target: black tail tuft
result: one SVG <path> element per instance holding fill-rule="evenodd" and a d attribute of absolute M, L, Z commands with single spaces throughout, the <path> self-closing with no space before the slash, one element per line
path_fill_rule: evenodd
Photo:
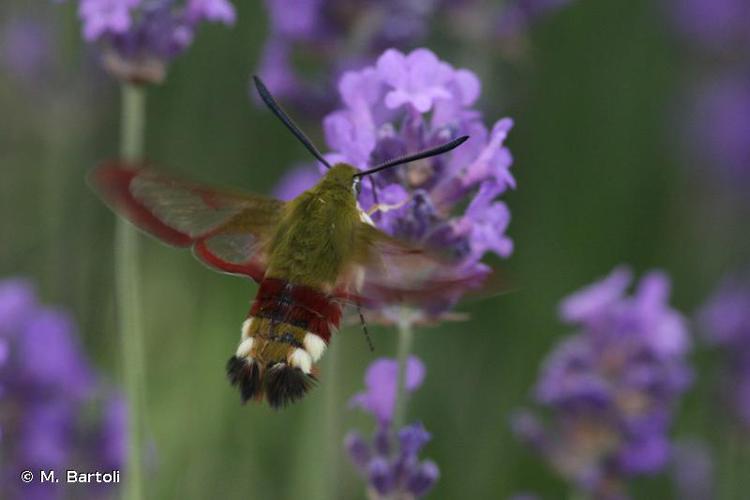
<path fill-rule="evenodd" d="M 302 398 L 308 390 L 312 388 L 316 381 L 314 377 L 303 372 L 298 368 L 292 367 L 284 363 L 279 363 L 266 370 L 263 379 L 263 388 L 268 402 L 271 407 L 275 409 L 281 408 Z"/>
<path fill-rule="evenodd" d="M 226 368 L 228 377 L 232 385 L 238 385 L 240 390 L 242 402 L 246 402 L 258 394 L 261 388 L 260 377 L 260 370 L 258 364 L 254 361 L 249 362 L 241 357 L 233 356 L 228 360 Z"/>

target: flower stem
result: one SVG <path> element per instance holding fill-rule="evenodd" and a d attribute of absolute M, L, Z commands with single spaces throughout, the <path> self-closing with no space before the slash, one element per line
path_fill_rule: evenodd
<path fill-rule="evenodd" d="M 590 495 L 578 489 L 574 488 L 570 490 L 569 497 L 568 495 L 569 500 L 588 500 L 590 499 Z"/>
<path fill-rule="evenodd" d="M 339 389 L 340 385 L 338 381 L 340 367 L 339 362 L 339 345 L 331 345 L 326 353 L 325 374 L 325 387 L 326 439 L 324 445 L 327 458 L 325 476 L 325 484 L 320 499 L 329 499 L 336 498 L 336 494 L 339 477 L 339 469 L 342 440 L 339 395 Z"/>
<path fill-rule="evenodd" d="M 123 380 L 128 403 L 128 446 L 126 471 L 123 476 L 124 482 L 123 498 L 130 500 L 139 500 L 143 498 L 143 469 L 142 471 L 145 397 L 145 384 L 142 317 L 139 296 L 138 236 L 135 228 L 123 219 L 118 217 L 115 236 L 115 272 L 118 328 L 121 341 Z M 146 101 L 144 89 L 130 84 L 123 84 L 122 93 L 120 152 L 123 159 L 132 162 L 138 161 L 142 158 L 145 127 L 145 109 Z"/>
<path fill-rule="evenodd" d="M 413 344 L 414 339 L 413 334 L 413 326 L 410 311 L 403 309 L 400 316 L 398 324 L 398 339 L 397 354 L 398 370 L 396 398 L 394 416 L 394 428 L 396 431 L 404 426 L 406 418 L 407 395 L 406 386 L 407 363 Z"/>

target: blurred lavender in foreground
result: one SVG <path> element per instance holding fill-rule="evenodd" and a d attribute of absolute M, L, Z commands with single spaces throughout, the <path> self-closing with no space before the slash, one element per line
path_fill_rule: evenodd
<path fill-rule="evenodd" d="M 727 383 L 723 385 L 729 389 L 729 398 L 736 413 L 737 418 L 746 429 L 750 430 L 750 282 L 737 277 L 727 279 L 710 298 L 700 313 L 699 320 L 708 342 L 722 349 L 725 356 Z"/>
<path fill-rule="evenodd" d="M 393 422 L 397 390 L 398 364 L 395 359 L 380 358 L 372 363 L 367 371 L 365 381 L 366 389 L 352 398 L 350 405 L 364 410 L 376 419 L 377 428 L 371 441 L 364 438 L 359 432 L 353 431 L 346 436 L 344 444 L 352 462 L 368 483 L 368 497 L 372 500 L 407 500 L 422 497 L 433 487 L 439 476 L 438 466 L 430 460 L 420 461 L 418 457 L 421 450 L 429 441 L 431 436 L 420 423 L 407 425 L 400 429 L 393 429 Z M 405 385 L 408 392 L 412 392 L 421 386 L 425 373 L 425 367 L 417 357 L 410 357 L 407 364 Z"/>
<path fill-rule="evenodd" d="M 424 298 L 417 320 L 426 321 L 439 318 L 451 308 L 464 292 L 481 286 L 492 270 L 480 260 L 489 252 L 506 259 L 513 253 L 513 241 L 505 234 L 511 218 L 508 206 L 497 198 L 516 185 L 510 170 L 513 159 L 504 142 L 514 122 L 508 118 L 500 119 L 489 129 L 474 106 L 481 92 L 481 83 L 475 74 L 465 69 L 456 69 L 425 48 L 407 54 L 391 49 L 384 52 L 373 66 L 343 74 L 338 87 L 343 107 L 324 117 L 325 140 L 332 151 L 328 156 L 331 162 L 347 162 L 363 170 L 384 161 L 439 145 L 467 134 L 471 138 L 454 151 L 370 176 L 363 184 L 359 202 L 364 210 L 370 210 L 378 204 L 383 208 L 372 215 L 375 224 L 386 233 L 428 249 L 438 250 L 453 259 L 456 269 L 455 281 Z M 293 196 L 310 187 L 314 180 L 308 175 L 293 173 L 298 183 L 285 182 L 286 195 Z M 396 322 L 393 311 L 384 311 L 384 318 Z"/>
<path fill-rule="evenodd" d="M 198 28 L 203 22 L 220 22 L 230 26 L 235 20 L 235 11 L 229 0 L 78 0 L 78 13 L 83 23 L 82 33 L 86 41 L 102 46 L 105 68 L 119 80 L 140 83 L 157 83 L 163 81 L 168 63 L 187 49 L 191 44 Z"/>
<path fill-rule="evenodd" d="M 537 451 L 562 476 L 571 482 L 575 488 L 599 499 L 626 498 L 626 481 L 632 476 L 663 471 L 670 455 L 669 428 L 674 407 L 691 382 L 691 372 L 685 357 L 690 348 L 687 330 L 682 316 L 668 305 L 669 279 L 660 272 L 652 272 L 642 278 L 633 296 L 625 295 L 632 278 L 627 268 L 617 268 L 607 277 L 566 298 L 560 308 L 562 320 L 579 328 L 579 332 L 562 341 L 544 363 L 534 392 L 536 402 L 550 412 L 550 420 L 546 423 L 529 411 L 518 412 L 513 419 L 514 432 Z"/>
<path fill-rule="evenodd" d="M 0 477 L 0 497 L 7 499 L 47 499 L 63 497 L 64 479 L 58 484 L 33 482 L 26 485 L 19 480 L 21 471 L 28 469 L 37 474 L 40 469 L 54 469 L 61 475 L 68 468 L 84 472 L 121 470 L 124 462 L 126 426 L 124 401 L 108 394 L 103 401 L 104 393 L 76 338 L 75 327 L 70 317 L 62 311 L 38 304 L 32 284 L 22 279 L 0 280 L 0 436 L 0 454 L 4 469 Z M 78 490 L 75 498 L 103 498 L 113 496 L 115 492 L 106 490 L 107 485 L 101 484 Z"/>

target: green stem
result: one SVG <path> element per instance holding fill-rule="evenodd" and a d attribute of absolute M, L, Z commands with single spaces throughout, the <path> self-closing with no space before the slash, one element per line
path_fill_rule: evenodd
<path fill-rule="evenodd" d="M 115 237 L 115 272 L 118 328 L 121 341 L 123 380 L 128 403 L 128 451 L 126 469 L 124 476 L 123 498 L 130 500 L 139 500 L 143 499 L 143 448 L 145 396 L 145 384 L 142 316 L 139 295 L 138 235 L 134 227 L 122 218 L 118 218 Z M 136 163 L 142 158 L 145 127 L 145 89 L 129 84 L 122 84 L 122 106 L 120 148 L 122 159 Z"/>
<path fill-rule="evenodd" d="M 325 358 L 325 370 L 324 374 L 325 392 L 325 440 L 323 444 L 327 458 L 325 467 L 324 482 L 318 498 L 327 500 L 337 498 L 337 489 L 341 448 L 342 450 L 339 395 L 339 344 L 333 341 L 327 350 Z"/>
<path fill-rule="evenodd" d="M 398 324 L 398 336 L 397 357 L 398 369 L 396 398 L 394 416 L 394 427 L 397 431 L 405 424 L 406 416 L 407 398 L 406 383 L 407 363 L 414 342 L 413 327 L 410 311 L 403 309 Z"/>
<path fill-rule="evenodd" d="M 575 488 L 572 488 L 568 496 L 569 500 L 590 500 L 590 495 L 582 491 Z"/>

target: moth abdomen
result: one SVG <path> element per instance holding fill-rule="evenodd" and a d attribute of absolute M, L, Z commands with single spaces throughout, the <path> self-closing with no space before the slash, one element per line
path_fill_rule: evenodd
<path fill-rule="evenodd" d="M 341 306 L 335 298 L 311 287 L 292 284 L 285 280 L 267 277 L 261 284 L 248 317 L 243 324 L 240 343 L 236 353 L 227 363 L 227 372 L 230 382 L 239 388 L 243 403 L 251 399 L 266 399 L 270 406 L 278 408 L 300 399 L 315 384 L 314 365 L 323 354 L 333 331 L 337 330 L 341 317 Z"/>

